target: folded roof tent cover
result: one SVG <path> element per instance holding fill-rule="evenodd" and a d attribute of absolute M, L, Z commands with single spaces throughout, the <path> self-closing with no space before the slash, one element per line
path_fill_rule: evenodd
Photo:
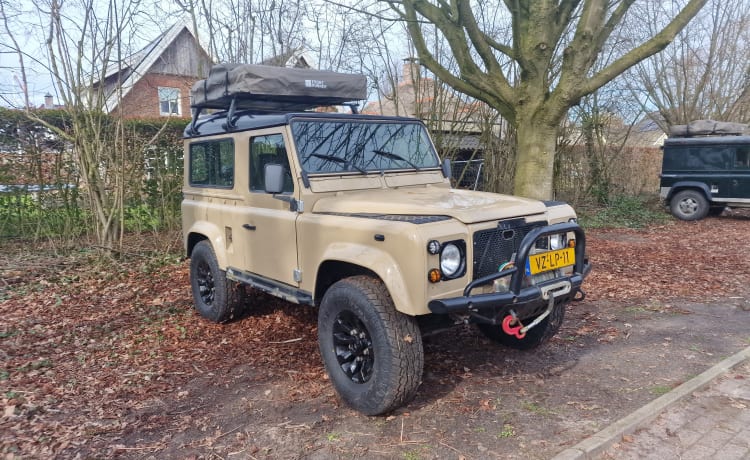
<path fill-rule="evenodd" d="M 207 78 L 196 82 L 192 88 L 192 107 L 200 108 L 229 109 L 234 98 L 236 109 L 246 109 L 264 112 L 301 111 L 320 106 L 340 105 L 366 99 L 367 95 L 367 81 L 364 75 L 339 73 L 315 70 L 244 64 L 220 64 L 212 67 Z"/>
<path fill-rule="evenodd" d="M 684 125 L 674 125 L 669 128 L 669 137 L 715 136 L 726 135 L 750 135 L 750 131 L 747 124 L 740 123 L 709 120 L 696 120 Z"/>

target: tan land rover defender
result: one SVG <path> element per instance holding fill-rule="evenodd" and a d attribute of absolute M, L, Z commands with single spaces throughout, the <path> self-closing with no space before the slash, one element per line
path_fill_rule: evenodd
<path fill-rule="evenodd" d="M 590 267 L 585 258 L 585 238 L 572 207 L 560 202 L 542 202 L 523 198 L 450 188 L 450 163 L 440 161 L 424 124 L 417 119 L 308 111 L 319 106 L 341 105 L 366 98 L 366 79 L 359 75 L 247 65 L 220 65 L 193 87 L 193 121 L 185 130 L 185 177 L 182 209 L 185 249 L 191 259 L 190 274 L 195 308 L 210 321 L 223 322 L 234 317 L 241 305 L 239 291 L 248 285 L 292 302 L 318 307 L 319 350 L 332 383 L 345 403 L 366 414 L 382 414 L 406 403 L 417 391 L 423 371 L 422 334 L 437 326 L 473 323 L 490 339 L 512 348 L 529 349 L 551 338 L 560 328 L 568 302 L 582 298 L 581 284 Z M 200 116 L 206 108 L 215 112 Z"/>

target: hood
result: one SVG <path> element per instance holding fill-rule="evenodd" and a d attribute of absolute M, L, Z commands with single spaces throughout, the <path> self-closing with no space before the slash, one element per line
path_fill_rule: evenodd
<path fill-rule="evenodd" d="M 425 187 L 427 188 L 370 190 L 363 192 L 347 192 L 318 200 L 313 207 L 314 213 L 330 213 L 353 214 L 361 213 L 374 214 L 419 215 L 447 215 L 467 224 L 544 213 L 547 207 L 540 201 L 513 196 L 456 189 Z"/>

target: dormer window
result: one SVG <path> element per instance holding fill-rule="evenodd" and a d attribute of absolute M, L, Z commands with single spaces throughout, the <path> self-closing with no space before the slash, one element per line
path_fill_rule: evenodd
<path fill-rule="evenodd" d="M 174 115 L 181 116 L 180 91 L 178 88 L 164 87 L 158 87 L 159 106 L 160 116 L 169 116 Z"/>

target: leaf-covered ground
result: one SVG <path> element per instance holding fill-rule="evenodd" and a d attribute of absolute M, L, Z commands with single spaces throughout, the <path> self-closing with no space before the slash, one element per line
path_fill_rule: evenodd
<path fill-rule="evenodd" d="M 570 308 L 562 332 L 549 344 L 535 353 L 503 352 L 470 328 L 459 328 L 427 339 L 425 378 L 416 401 L 389 417 L 363 417 L 340 405 L 324 373 L 317 350 L 315 311 L 256 294 L 249 303 L 247 317 L 227 325 L 210 324 L 193 313 L 186 262 L 177 258 L 127 255 L 118 261 L 105 262 L 85 252 L 59 256 L 44 248 L 19 250 L 7 243 L 0 263 L 0 452 L 8 458 L 169 457 L 173 458 L 370 457 L 429 458 L 548 457 L 644 402 L 662 387 L 668 389 L 747 341 L 750 268 L 750 219 L 745 212 L 694 223 L 677 222 L 644 229 L 591 230 L 587 233 L 588 251 L 595 268 L 586 283 L 587 300 Z M 632 359 L 649 368 L 614 369 L 611 361 Z M 714 324 L 693 328 L 690 315 L 707 322 L 716 318 L 725 335 L 717 336 Z M 677 335 L 658 329 L 667 323 L 690 331 Z M 585 392 L 576 382 L 585 377 L 590 386 Z M 672 351 L 686 361 L 677 364 Z"/>

